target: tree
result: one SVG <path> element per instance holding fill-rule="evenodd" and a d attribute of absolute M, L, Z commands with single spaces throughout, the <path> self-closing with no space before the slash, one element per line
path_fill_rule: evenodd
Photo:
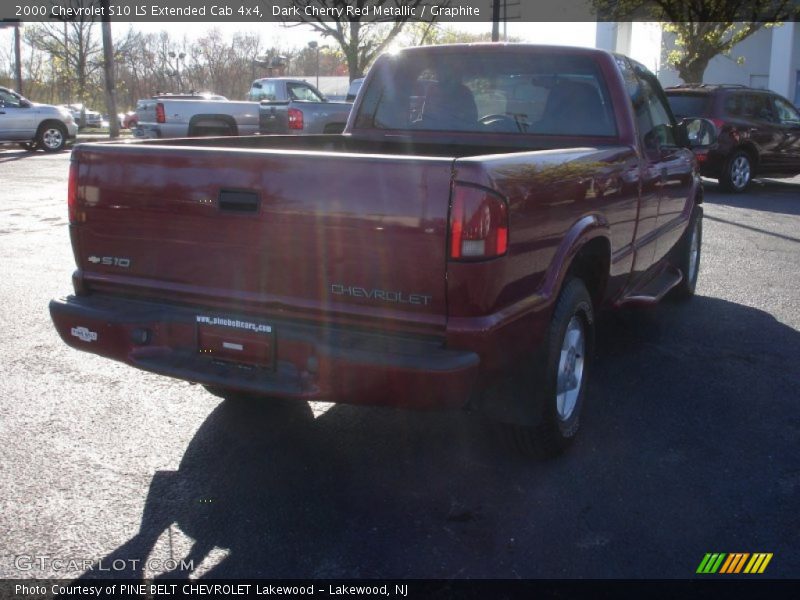
<path fill-rule="evenodd" d="M 301 22 L 310 25 L 324 37 L 332 38 L 340 47 L 347 63 L 350 80 L 361 77 L 373 60 L 387 48 L 403 29 L 412 14 L 421 14 L 420 6 L 424 0 L 295 0 L 294 5 L 299 8 Z M 329 15 L 332 9 L 343 9 L 340 15 L 324 16 L 322 11 L 317 9 L 325 9 Z M 312 13 L 319 16 L 306 16 L 305 7 L 310 7 Z M 347 8 L 356 9 L 359 14 L 346 14 Z M 385 12 L 387 17 L 378 16 L 375 11 Z M 359 13 L 365 9 L 369 12 L 365 16 Z M 449 5 L 449 0 L 445 0 L 440 6 Z"/>
<path fill-rule="evenodd" d="M 675 34 L 675 48 L 667 57 L 667 63 L 675 68 L 685 83 L 701 83 L 706 69 L 711 59 L 718 55 L 729 55 L 733 47 L 763 27 L 772 25 L 780 21 L 798 17 L 799 12 L 791 0 L 592 0 L 600 18 L 619 21 L 644 20 L 665 22 L 664 30 Z"/>
<path fill-rule="evenodd" d="M 460 30 L 457 25 L 443 25 L 433 22 L 416 22 L 409 25 L 403 33 L 403 42 L 409 46 L 467 43 L 490 42 L 492 35 L 491 31 L 477 33 Z M 507 42 L 518 42 L 522 40 L 517 37 L 509 36 Z"/>
<path fill-rule="evenodd" d="M 110 138 L 118 138 L 120 133 L 117 106 L 115 68 L 114 54 L 109 11 L 109 0 L 100 0 L 100 3 L 103 8 L 102 27 L 103 51 L 104 79 L 104 87 L 106 103 L 106 110 L 108 115 L 110 134 Z"/>
<path fill-rule="evenodd" d="M 76 95 L 79 102 L 85 102 L 90 81 L 102 68 L 102 47 L 95 31 L 95 24 L 90 17 L 81 17 L 74 20 L 66 20 L 56 23 L 40 23 L 27 27 L 25 35 L 27 42 L 36 49 L 51 55 L 57 67 L 59 77 L 63 83 L 64 102 L 73 102 L 77 99 L 70 96 L 73 92 L 71 82 L 75 81 L 77 85 Z M 70 0 L 68 4 L 70 8 L 85 9 L 94 4 L 94 0 Z"/>

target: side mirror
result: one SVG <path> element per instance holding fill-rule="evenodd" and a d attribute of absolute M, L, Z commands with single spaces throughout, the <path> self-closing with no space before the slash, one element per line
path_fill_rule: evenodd
<path fill-rule="evenodd" d="M 22 99 L 20 99 L 19 103 L 19 107 L 22 108 L 30 108 L 32 107 L 32 103 L 26 100 Z"/>
<path fill-rule="evenodd" d="M 685 146 L 692 149 L 706 148 L 713 145 L 717 142 L 717 129 L 713 122 L 707 119 L 701 118 L 685 118 L 678 125 L 679 134 L 683 141 Z"/>

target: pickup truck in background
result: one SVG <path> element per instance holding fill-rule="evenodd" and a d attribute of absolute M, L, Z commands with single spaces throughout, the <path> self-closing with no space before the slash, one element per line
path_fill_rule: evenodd
<path fill-rule="evenodd" d="M 49 304 L 53 322 L 66 344 L 152 372 L 199 383 L 228 400 L 264 401 L 276 397 L 422 409 L 457 408 L 480 412 L 502 423 L 512 443 L 524 453 L 557 452 L 567 447 L 578 431 L 592 361 L 596 313 L 600 308 L 655 303 L 669 292 L 686 299 L 695 293 L 701 249 L 703 191 L 691 146 L 713 143 L 714 126 L 699 118 L 676 123 L 656 77 L 629 58 L 592 49 L 500 44 L 409 48 L 380 58 L 370 70 L 343 135 L 283 136 L 82 144 L 72 152 L 68 199 L 70 231 L 77 267 L 73 277 L 74 293 Z"/>
<path fill-rule="evenodd" d="M 259 132 L 259 107 L 257 103 L 230 101 L 223 96 L 208 94 L 158 94 L 150 98 L 139 100 L 136 107 L 137 125 L 133 132 L 135 137 L 144 138 L 168 138 L 251 135 Z"/>
<path fill-rule="evenodd" d="M 66 109 L 51 105 L 34 103 L 12 90 L 0 86 L 0 145 L 7 143 L 15 143 L 30 151 L 41 149 L 47 152 L 56 152 L 64 149 L 69 141 L 76 138 L 78 127 L 70 112 Z"/>
<path fill-rule="evenodd" d="M 344 129 L 352 104 L 347 102 L 330 102 L 313 86 L 304 80 L 288 78 L 265 78 L 253 81 L 248 95 L 249 99 L 260 103 L 260 132 L 266 134 L 308 134 L 341 133 Z"/>

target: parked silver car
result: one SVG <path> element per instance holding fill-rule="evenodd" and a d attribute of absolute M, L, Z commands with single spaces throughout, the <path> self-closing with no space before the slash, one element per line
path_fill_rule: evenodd
<path fill-rule="evenodd" d="M 84 107 L 83 104 L 78 103 L 76 104 L 71 104 L 59 105 L 71 113 L 75 122 L 80 125 L 82 111 L 85 117 L 85 127 L 98 128 L 102 126 L 102 115 L 98 112 Z"/>
<path fill-rule="evenodd" d="M 12 90 L 0 86 L 0 143 L 17 143 L 30 150 L 41 149 L 48 152 L 54 152 L 64 149 L 68 140 L 76 138 L 78 127 L 69 111 L 50 105 L 33 103 Z"/>

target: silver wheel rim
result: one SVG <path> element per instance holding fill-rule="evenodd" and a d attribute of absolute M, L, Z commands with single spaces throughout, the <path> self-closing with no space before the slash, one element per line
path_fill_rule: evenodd
<path fill-rule="evenodd" d="M 696 280 L 698 272 L 698 267 L 700 248 L 700 243 L 699 232 L 700 220 L 698 219 L 693 227 L 692 236 L 690 244 L 689 263 L 689 271 L 688 276 L 690 281 L 693 282 Z"/>
<path fill-rule="evenodd" d="M 568 420 L 574 412 L 581 389 L 583 376 L 585 347 L 585 335 L 583 322 L 576 314 L 571 319 L 566 329 L 561 349 L 557 377 L 557 395 L 556 400 L 558 416 L 563 421 Z"/>
<path fill-rule="evenodd" d="M 734 185 L 737 189 L 741 189 L 745 187 L 749 181 L 750 177 L 750 164 L 748 159 L 744 156 L 737 156 L 731 164 L 731 179 Z"/>
<path fill-rule="evenodd" d="M 47 148 L 54 149 L 60 147 L 63 141 L 63 136 L 59 129 L 51 128 L 44 131 L 42 138 L 43 143 Z"/>

